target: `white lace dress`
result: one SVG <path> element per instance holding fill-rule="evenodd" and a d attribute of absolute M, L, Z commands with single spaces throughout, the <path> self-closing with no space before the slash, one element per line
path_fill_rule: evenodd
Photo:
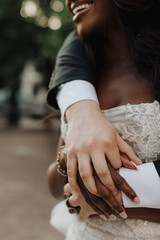
<path fill-rule="evenodd" d="M 139 157 L 141 159 L 145 162 L 148 161 L 156 161 L 160 152 L 160 105 L 156 100 L 152 103 L 147 103 L 131 105 L 131 104 L 120 106 L 108 110 L 102 111 L 107 118 L 115 127 L 124 140 L 131 146 Z M 108 219 L 104 221 L 97 217 L 93 217 L 88 219 L 85 223 L 79 222 L 76 216 L 68 216 L 68 224 L 66 236 L 66 240 L 134 240 L 160 240 L 160 224 L 140 220 L 132 219 L 118 219 L 114 221 Z M 67 125 L 64 123 L 62 123 L 62 133 L 65 140 L 67 129 Z M 54 222 L 56 217 L 56 222 L 57 224 L 56 212 L 53 211 L 51 222 Z M 60 216 L 57 216 L 61 225 L 62 219 Z M 66 215 L 64 223 L 67 222 L 67 213 Z M 63 209 L 62 205 L 60 208 Z"/>

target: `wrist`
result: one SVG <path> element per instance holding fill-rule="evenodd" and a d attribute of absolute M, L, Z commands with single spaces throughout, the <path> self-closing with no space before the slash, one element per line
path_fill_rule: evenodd
<path fill-rule="evenodd" d="M 99 105 L 96 101 L 90 100 L 83 100 L 78 102 L 77 102 L 70 106 L 66 111 L 66 116 L 67 122 L 69 122 L 75 118 L 77 115 L 78 119 L 80 115 L 85 115 L 83 116 L 89 115 L 95 111 L 96 111 L 97 114 L 98 111 L 101 112 Z"/>

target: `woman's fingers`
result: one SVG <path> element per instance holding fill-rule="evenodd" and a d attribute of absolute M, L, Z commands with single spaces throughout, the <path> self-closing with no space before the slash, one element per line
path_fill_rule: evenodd
<path fill-rule="evenodd" d="M 119 189 L 125 193 L 129 198 L 129 199 L 137 204 L 140 204 L 140 201 L 136 193 L 135 192 L 130 186 L 124 178 L 120 176 L 110 164 L 108 164 L 109 169 L 114 182 L 118 189 Z"/>
<path fill-rule="evenodd" d="M 80 192 L 80 189 L 77 182 L 77 158 L 69 151 L 67 151 L 67 169 L 68 181 L 72 190 L 76 192 Z"/>
<path fill-rule="evenodd" d="M 64 195 L 67 197 L 69 197 L 72 193 L 71 187 L 70 187 L 69 183 L 68 183 L 64 185 Z"/>
<path fill-rule="evenodd" d="M 92 160 L 94 168 L 99 178 L 104 185 L 111 191 L 114 196 L 116 196 L 118 194 L 118 190 L 117 190 L 113 181 L 111 177 L 110 172 L 108 168 L 107 162 L 103 153 L 97 151 L 93 153 L 91 157 L 92 157 Z"/>
<path fill-rule="evenodd" d="M 97 214 L 87 203 L 85 200 L 85 199 L 82 194 L 83 193 L 77 194 L 74 193 L 74 194 L 69 197 L 67 201 L 68 201 L 67 207 L 69 204 L 69 212 L 72 214 L 77 213 L 78 215 L 79 220 L 82 221 L 88 220 L 87 219 L 90 215 Z M 65 187 L 68 188 L 68 187 L 69 186 Z"/>
<path fill-rule="evenodd" d="M 93 169 L 91 163 L 91 161 L 89 155 L 85 154 L 81 154 L 81 156 L 79 153 L 78 158 L 78 166 L 80 175 L 83 182 L 85 186 L 88 190 L 90 192 L 94 194 L 97 194 L 97 190 L 95 182 L 93 175 Z"/>
<path fill-rule="evenodd" d="M 131 161 L 132 161 L 136 164 L 138 165 L 142 164 L 142 162 L 136 155 L 132 148 L 120 137 L 118 133 L 116 133 L 117 141 L 117 145 L 119 149 L 119 151 L 127 155 Z"/>
<path fill-rule="evenodd" d="M 114 143 L 113 143 L 109 145 L 108 144 L 108 148 L 107 145 L 105 151 L 105 156 L 106 156 L 108 161 L 112 164 L 112 166 L 116 169 L 120 168 L 122 165 L 122 163 L 120 157 L 120 152 L 117 145 L 116 146 L 116 142 Z"/>

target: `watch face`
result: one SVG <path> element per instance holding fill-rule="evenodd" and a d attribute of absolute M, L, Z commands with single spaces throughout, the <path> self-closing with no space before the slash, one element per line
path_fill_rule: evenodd
<path fill-rule="evenodd" d="M 123 10 L 128 11 L 136 12 L 141 11 L 143 11 L 151 7 L 155 2 L 155 0 L 154 1 L 152 0 L 113 0 L 113 1 L 117 6 Z"/>

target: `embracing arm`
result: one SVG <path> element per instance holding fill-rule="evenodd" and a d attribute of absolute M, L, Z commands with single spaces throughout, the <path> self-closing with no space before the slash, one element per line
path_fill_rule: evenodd
<path fill-rule="evenodd" d="M 69 82 L 76 79 L 83 80 L 83 85 L 85 82 L 85 87 L 82 88 L 86 88 L 86 84 L 89 84 L 85 93 L 85 95 L 82 99 L 80 95 L 78 100 L 82 100 L 90 99 L 86 102 L 81 104 L 77 103 L 72 105 L 76 105 L 76 108 L 71 106 L 69 110 L 68 117 L 72 114 L 74 118 L 69 128 L 70 130 L 70 134 L 67 134 L 68 138 L 67 144 L 70 148 L 69 154 L 71 157 L 71 152 L 73 152 L 73 158 L 69 157 L 68 162 L 70 166 L 75 159 L 75 157 L 81 154 L 81 148 L 85 145 L 86 147 L 84 151 L 85 157 L 87 159 L 85 163 L 80 160 L 81 166 L 79 164 L 81 175 L 87 175 L 91 178 L 89 190 L 92 192 L 96 191 L 94 184 L 93 178 L 94 177 L 90 176 L 88 161 L 90 157 L 95 163 L 93 164 L 99 166 L 95 168 L 98 172 L 98 175 L 103 175 L 99 178 L 102 179 L 103 178 L 102 182 L 106 182 L 106 184 L 110 183 L 113 192 L 117 192 L 109 175 L 108 179 L 104 176 L 108 171 L 105 161 L 105 151 L 107 151 L 107 156 L 110 161 L 112 156 L 114 156 L 112 162 L 113 166 L 117 168 L 121 166 L 121 162 L 118 149 L 122 152 L 126 153 L 132 161 L 138 164 L 140 161 L 136 156 L 131 148 L 119 137 L 114 128 L 110 123 L 105 120 L 96 101 L 96 94 L 93 86 L 87 82 L 94 83 L 94 76 L 92 70 L 88 61 L 85 55 L 85 52 L 77 36 L 76 32 L 72 32 L 66 40 L 58 55 L 54 74 L 53 78 L 53 82 L 51 81 L 52 86 L 48 94 L 47 100 L 50 105 L 56 107 L 56 99 L 55 99 L 58 88 L 62 83 L 67 82 L 65 85 L 68 86 Z M 76 174 L 76 171 L 73 172 L 73 167 L 68 166 L 69 174 L 69 182 L 71 183 L 70 175 Z M 82 90 L 80 92 L 80 85 L 74 89 L 78 89 L 80 94 L 85 92 Z M 74 152 L 75 146 L 75 142 L 78 146 L 78 151 Z M 88 97 L 90 87 L 92 90 L 92 94 Z M 76 118 L 74 113 L 80 110 L 79 115 L 76 114 L 77 118 Z M 78 137 L 79 134 L 79 129 L 81 129 L 81 138 Z M 75 127 L 75 123 L 79 127 L 78 132 Z M 99 151 L 94 151 L 95 147 L 95 143 Z M 66 92 L 67 90 L 60 89 L 60 92 Z M 88 133 L 89 128 L 91 132 L 89 137 Z M 76 133 L 72 138 L 72 132 Z M 76 182 L 75 176 L 72 182 Z M 73 95 L 73 91 L 70 91 L 71 96 Z M 84 167 L 87 171 L 88 172 L 84 172 Z M 106 150 L 103 148 L 107 145 Z M 74 165 L 77 164 L 75 160 Z M 82 119 L 79 119 L 81 115 Z M 101 131 L 99 126 L 101 125 Z M 97 139 L 97 133 L 99 136 Z M 62 98 L 62 103 L 64 103 Z M 79 140 L 76 142 L 77 138 Z M 88 167 L 86 168 L 86 163 Z M 90 119 L 91 116 L 92 122 Z M 100 130 L 102 133 L 101 135 Z"/>
<path fill-rule="evenodd" d="M 90 83 L 94 84 L 95 78 L 94 80 L 94 75 L 90 65 L 87 59 L 83 46 L 82 46 L 77 34 L 74 30 L 67 38 L 64 43 L 58 54 L 54 71 L 53 72 L 50 83 L 50 89 L 47 98 L 47 103 L 53 107 L 58 108 L 58 106 L 56 100 L 57 93 L 59 89 L 58 87 L 62 84 L 76 80 L 83 80 Z"/>
<path fill-rule="evenodd" d="M 58 69 L 56 73 L 55 71 L 55 80 L 50 91 L 48 95 L 48 101 L 50 105 L 55 106 L 55 92 L 57 91 L 57 87 L 65 81 L 71 81 L 75 79 L 78 79 L 88 81 L 93 80 L 90 70 L 88 71 L 89 68 L 86 68 L 86 62 L 84 61 L 84 54 L 80 54 L 82 53 L 76 50 L 78 49 L 75 46 L 73 53 L 76 53 L 72 55 L 69 55 L 73 57 L 72 62 L 70 61 L 68 61 L 68 53 L 66 54 L 60 54 L 62 56 L 59 58 L 59 62 L 57 63 L 59 67 L 61 66 L 62 68 L 56 68 Z M 78 66 L 79 72 L 79 73 L 83 72 L 84 74 L 83 76 L 77 77 L 77 68 Z M 73 58 L 76 57 L 77 60 L 77 55 L 79 60 L 79 61 L 78 65 L 75 64 L 78 62 L 74 61 L 73 62 Z M 126 151 L 127 153 L 130 151 L 125 149 L 126 145 L 123 147 L 123 151 Z M 111 148 L 111 144 L 113 144 L 114 140 L 113 138 L 113 142 L 111 141 L 108 142 Z M 105 183 L 104 175 L 104 171 L 101 171 L 104 181 Z M 64 47 L 63 52 L 64 53 L 65 53 L 66 49 L 69 49 Z M 58 73 L 60 77 L 56 79 L 56 76 L 58 76 Z M 130 158 L 134 158 L 133 154 L 130 154 L 133 156 Z M 67 65 L 69 62 L 69 67 L 67 67 Z M 106 143 L 106 139 L 104 139 L 105 144 Z M 84 70 L 85 68 L 85 71 L 81 71 Z M 97 137 L 96 133 L 95 136 Z M 93 150 L 89 151 L 92 152 L 92 151 Z M 99 158 L 98 155 L 97 158 Z M 85 175 L 83 174 L 82 174 L 83 176 Z M 67 46 L 68 42 L 66 45 Z M 83 61 L 80 60 L 82 60 L 83 58 Z M 59 79 L 61 80 L 56 80 Z M 84 141 L 85 143 L 85 138 Z M 94 185 L 93 183 L 92 186 Z M 76 65 L 76 69 L 75 67 Z M 88 80 L 87 78 L 88 76 Z"/>
<path fill-rule="evenodd" d="M 160 195 L 158 190 L 157 192 L 157 181 L 160 185 L 160 179 L 157 172 L 160 172 L 160 161 L 156 161 L 156 170 L 153 163 L 144 164 L 138 167 L 138 171 L 121 168 L 120 172 L 123 177 L 127 177 L 127 181 L 133 186 L 137 189 L 138 188 L 143 191 L 143 188 L 146 188 L 145 199 L 142 195 L 143 198 L 140 205 L 136 205 L 129 200 L 129 206 L 127 206 L 127 200 L 126 203 L 123 196 L 125 207 L 134 207 L 134 209 L 128 208 L 126 210 L 129 217 L 143 219 L 143 220 L 158 221 L 160 214 L 160 210 L 156 209 L 150 209 L 153 208 L 160 208 Z M 103 211 L 96 211 L 99 215 L 103 214 L 108 217 L 109 211 L 111 214 L 111 208 L 110 211 L 108 206 L 104 200 L 108 202 L 112 199 L 112 194 L 108 192 L 107 188 L 101 183 L 96 174 L 96 181 L 98 192 L 99 197 L 95 196 L 87 191 L 79 175 L 78 179 L 82 193 L 85 198 L 88 203 L 88 197 L 86 198 L 86 193 L 89 197 L 90 201 L 89 204 L 94 210 L 95 208 L 94 204 L 96 201 L 96 205 L 100 205 Z M 63 187 L 66 183 L 67 179 L 59 174 L 56 169 L 56 164 L 54 163 L 49 167 L 48 174 L 48 180 L 51 192 L 57 198 L 63 197 Z M 115 184 L 117 187 L 119 189 L 127 194 L 127 196 L 133 199 L 134 193 L 126 181 L 116 172 L 111 165 L 109 165 L 111 174 Z M 73 206 L 79 206 L 82 202 L 82 196 L 79 204 L 78 198 L 72 198 L 70 204 Z M 61 163 L 63 168 L 65 168 L 65 162 L 63 158 Z M 90 214 L 83 216 L 83 219 L 88 217 Z M 137 177 L 138 181 L 134 181 Z M 83 215 L 84 215 L 84 211 L 82 211 Z M 80 211 L 80 217 L 82 217 Z M 76 201 L 72 199 L 76 199 Z M 96 210 L 100 208 L 96 208 Z M 86 214 L 88 214 L 86 210 Z M 155 188 L 155 190 L 152 189 Z"/>

